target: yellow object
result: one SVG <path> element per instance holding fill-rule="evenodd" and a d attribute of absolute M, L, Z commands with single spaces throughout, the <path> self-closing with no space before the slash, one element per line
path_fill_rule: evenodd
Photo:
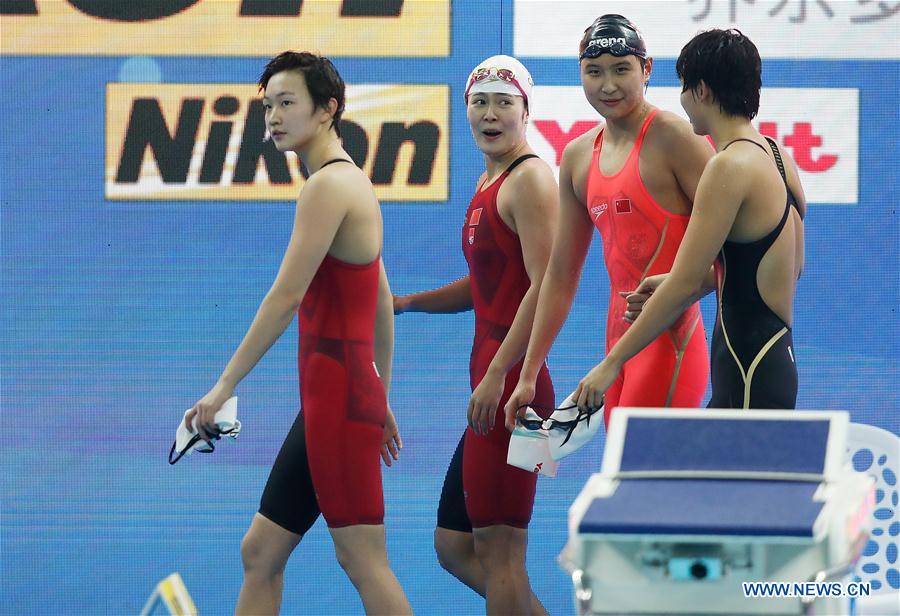
<path fill-rule="evenodd" d="M 171 616 L 197 616 L 198 612 L 179 573 L 175 572 L 159 582 L 143 608 L 140 616 L 148 616 L 154 612 L 156 607 L 160 603 L 166 607 Z"/>

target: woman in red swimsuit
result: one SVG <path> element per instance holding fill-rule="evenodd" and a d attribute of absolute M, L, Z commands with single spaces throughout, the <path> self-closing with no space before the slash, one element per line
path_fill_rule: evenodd
<path fill-rule="evenodd" d="M 339 130 L 344 104 L 344 83 L 329 59 L 307 53 L 286 52 L 269 61 L 260 79 L 268 132 L 279 151 L 295 151 L 311 174 L 298 197 L 293 231 L 279 271 L 250 328 L 213 389 L 197 402 L 185 421 L 194 421 L 204 439 L 215 437 L 214 414 L 298 314 L 300 323 L 299 353 L 301 412 L 283 444 L 263 493 L 260 508 L 241 544 L 245 576 L 235 612 L 239 614 L 278 614 L 281 601 L 284 569 L 289 556 L 321 512 L 328 525 L 339 562 L 356 588 L 367 614 L 412 614 L 411 608 L 389 565 L 386 553 L 379 455 L 389 466 L 397 456 L 401 438 L 386 400 L 390 383 L 393 336 L 392 298 L 381 259 L 382 223 L 379 205 L 367 176 L 355 165 L 340 143 Z"/>
<path fill-rule="evenodd" d="M 690 124 L 674 114 L 654 108 L 644 97 L 653 63 L 639 29 L 622 15 L 603 15 L 587 28 L 580 43 L 580 77 L 587 101 L 604 117 L 605 123 L 570 142 L 563 153 L 560 170 L 560 224 L 547 273 L 542 284 L 535 321 L 519 385 L 506 407 L 508 428 L 512 429 L 514 413 L 533 398 L 535 377 L 569 311 L 595 227 L 602 235 L 604 258 L 611 289 L 606 322 L 606 350 L 610 349 L 628 329 L 626 297 L 643 283 L 669 271 L 685 231 L 702 171 L 713 152 L 708 143 L 693 133 Z M 687 304 L 672 325 L 625 365 L 605 395 L 605 422 L 617 406 L 667 407 L 699 407 L 708 383 L 709 363 L 702 320 L 697 303 Z"/>
<path fill-rule="evenodd" d="M 494 56 L 483 61 L 470 75 L 466 88 L 467 118 L 476 143 L 483 154 L 486 167 L 477 184 L 462 227 L 461 242 L 470 275 L 441 288 L 395 299 L 395 311 L 446 313 L 475 309 L 475 332 L 470 363 L 470 383 L 473 391 L 468 407 L 469 424 L 450 463 L 442 491 L 434 543 L 441 565 L 485 598 L 488 614 L 547 614 L 532 592 L 525 568 L 527 533 L 535 495 L 536 475 L 506 464 L 510 434 L 503 426 L 502 407 L 516 383 L 533 318 L 538 291 L 549 255 L 558 206 L 557 187 L 550 166 L 535 156 L 525 137 L 532 84 L 530 74 L 520 62 L 508 56 Z M 554 406 L 553 387 L 545 364 L 536 374 L 536 401 L 547 409 Z"/>

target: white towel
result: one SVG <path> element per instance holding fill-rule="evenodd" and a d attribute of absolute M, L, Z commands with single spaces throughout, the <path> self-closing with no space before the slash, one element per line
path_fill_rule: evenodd
<path fill-rule="evenodd" d="M 185 455 L 190 456 L 194 451 L 205 452 L 213 452 L 215 448 L 212 443 L 199 439 L 193 425 L 189 428 L 184 420 L 191 409 L 185 411 L 184 416 L 176 431 L 175 440 L 169 453 L 169 461 L 172 465 Z M 234 396 L 227 400 L 215 415 L 214 420 L 221 434 L 232 439 L 237 438 L 241 430 L 241 423 L 237 418 L 237 402 L 238 398 Z M 177 453 L 177 457 L 173 458 Z"/>

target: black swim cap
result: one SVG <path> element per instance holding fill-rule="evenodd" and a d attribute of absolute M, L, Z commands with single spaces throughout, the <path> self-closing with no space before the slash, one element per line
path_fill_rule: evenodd
<path fill-rule="evenodd" d="M 605 53 L 609 53 L 617 57 L 622 57 L 628 55 L 634 55 L 642 59 L 647 59 L 646 46 L 642 34 L 631 21 L 621 15 L 613 14 L 608 14 L 600 17 L 586 30 L 585 45 L 579 59 L 595 58 Z"/>

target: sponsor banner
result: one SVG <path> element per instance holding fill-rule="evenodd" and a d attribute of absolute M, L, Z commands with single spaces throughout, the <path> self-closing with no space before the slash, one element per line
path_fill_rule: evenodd
<path fill-rule="evenodd" d="M 598 17 L 607 13 L 623 13 L 643 31 L 651 55 L 659 57 L 677 57 L 684 45 L 699 31 L 714 28 L 738 27 L 754 41 L 764 58 L 900 59 L 900 47 L 897 43 L 897 32 L 900 25 L 900 2 L 888 2 L 833 0 L 735 0 L 605 1 L 514 0 L 514 52 L 516 56 L 577 57 L 578 44 L 586 28 Z"/>
<path fill-rule="evenodd" d="M 264 110 L 256 85 L 241 84 L 144 84 L 112 83 L 107 85 L 105 195 L 112 200 L 295 200 L 304 180 L 298 159 L 293 153 L 281 154 L 265 136 Z M 349 85 L 342 130 L 345 149 L 371 178 L 378 197 L 383 200 L 414 201 L 445 201 L 448 197 L 448 85 L 404 85 Z"/>
<path fill-rule="evenodd" d="M 796 161 L 808 203 L 856 204 L 858 200 L 859 118 L 859 91 L 854 89 L 820 88 L 762 88 L 760 114 L 753 123 L 762 133 L 775 139 Z M 537 154 L 553 166 L 557 176 L 563 150 L 568 142 L 596 126 L 602 119 L 586 100 L 581 86 L 536 86 L 532 94 L 535 112 L 529 122 L 528 139 Z M 650 87 L 647 96 L 648 100 L 662 109 L 674 112 L 688 120 L 680 104 L 680 88 Z"/>
<path fill-rule="evenodd" d="M 153 2 L 94 0 L 18 0 L 0 3 L 3 35 L 0 40 L 2 54 L 44 55 L 259 56 L 272 56 L 286 49 L 304 48 L 331 56 L 377 56 L 402 57 L 449 56 L 450 26 L 450 0 L 237 0 L 157 0 Z"/>

